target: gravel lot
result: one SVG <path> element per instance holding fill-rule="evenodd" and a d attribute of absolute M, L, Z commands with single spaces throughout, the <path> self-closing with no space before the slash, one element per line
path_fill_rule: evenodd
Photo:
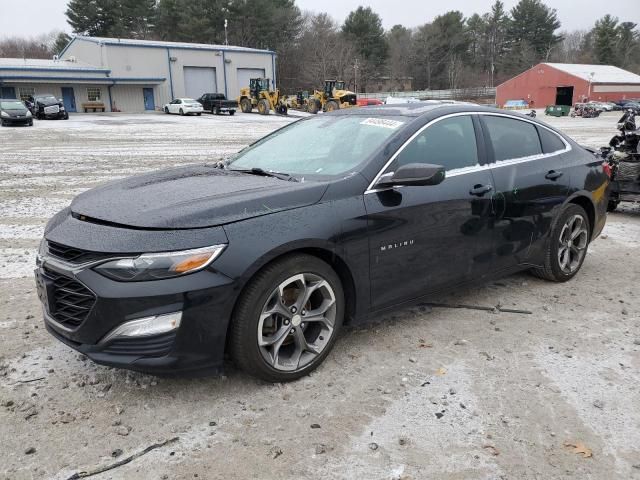
<path fill-rule="evenodd" d="M 604 235 L 593 244 L 581 274 L 569 284 L 554 285 L 523 274 L 454 294 L 447 302 L 532 310 L 532 315 L 417 307 L 403 310 L 363 328 L 347 329 L 324 365 L 311 376 L 291 385 L 264 384 L 229 368 L 226 377 L 197 379 L 158 378 L 96 366 L 49 336 L 44 329 L 31 275 L 37 245 L 47 218 L 70 202 L 73 196 L 104 181 L 164 167 L 216 159 L 287 123 L 289 119 L 254 115 L 185 117 L 104 114 L 75 116 L 69 121 L 37 122 L 34 128 L 0 129 L 0 255 L 0 479 L 69 479 L 74 473 L 109 466 L 162 441 L 170 442 L 124 465 L 90 477 L 97 479 L 452 479 L 640 479 L 640 298 L 634 294 L 639 279 L 640 209 L 628 205 L 610 216 Z M 614 133 L 618 112 L 595 119 L 546 118 L 585 145 L 603 146 Z"/>

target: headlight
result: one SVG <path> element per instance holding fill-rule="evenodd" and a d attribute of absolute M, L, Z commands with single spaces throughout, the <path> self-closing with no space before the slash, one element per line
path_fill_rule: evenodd
<path fill-rule="evenodd" d="M 3 111 L 1 113 L 0 111 L 0 116 L 5 117 L 9 117 L 9 114 L 7 112 Z"/>
<path fill-rule="evenodd" d="M 31 117 L 32 115 L 30 111 L 28 110 L 27 109 L 26 115 L 27 117 Z"/>
<path fill-rule="evenodd" d="M 65 109 L 65 107 L 64 106 L 60 106 L 59 109 L 59 110 L 64 111 Z"/>
<path fill-rule="evenodd" d="M 110 261 L 99 265 L 94 268 L 98 273 L 118 281 L 145 281 L 163 279 L 181 276 L 199 271 L 210 265 L 225 249 L 227 245 L 217 245 L 211 247 L 175 252 L 144 254 L 134 258 L 126 258 Z"/>

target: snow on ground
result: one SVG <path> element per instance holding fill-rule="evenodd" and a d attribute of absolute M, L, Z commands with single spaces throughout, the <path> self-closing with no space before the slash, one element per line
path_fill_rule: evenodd
<path fill-rule="evenodd" d="M 84 191 L 107 181 L 158 169 L 192 163 L 211 161 L 237 151 L 268 133 L 299 118 L 286 118 L 273 115 L 265 117 L 254 115 L 184 117 L 153 113 L 136 115 L 118 114 L 75 114 L 67 121 L 36 121 L 32 128 L 0 128 L 0 170 L 4 173 L 0 181 L 0 278 L 14 278 L 31 277 L 37 246 L 47 220 L 57 212 L 69 205 L 73 197 Z"/>

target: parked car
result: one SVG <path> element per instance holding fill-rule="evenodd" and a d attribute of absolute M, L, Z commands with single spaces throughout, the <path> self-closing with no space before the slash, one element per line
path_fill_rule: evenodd
<path fill-rule="evenodd" d="M 58 98 L 51 94 L 43 94 L 34 96 L 33 105 L 34 112 L 32 112 L 36 117 L 38 119 L 59 119 L 68 120 L 69 116 L 64 106 L 63 100 Z"/>
<path fill-rule="evenodd" d="M 190 115 L 195 114 L 199 116 L 203 113 L 203 106 L 196 100 L 189 98 L 178 98 L 169 103 L 164 105 L 164 112 L 167 114 L 171 114 Z"/>
<path fill-rule="evenodd" d="M 33 126 L 33 116 L 22 101 L 14 99 L 0 99 L 0 126 L 21 125 Z"/>
<path fill-rule="evenodd" d="M 218 115 L 222 113 L 229 113 L 229 115 L 234 115 L 238 107 L 238 104 L 236 100 L 227 100 L 225 95 L 221 93 L 205 93 L 197 101 L 202 104 L 204 110 L 212 113 Z"/>
<path fill-rule="evenodd" d="M 285 126 L 225 161 L 166 170 L 108 183 L 81 194 L 48 222 L 37 258 L 36 278 L 47 330 L 56 338 L 101 364 L 149 372 L 221 371 L 225 352 L 246 372 L 271 382 L 292 381 L 312 371 L 326 359 L 344 323 L 356 325 L 378 314 L 517 271 L 532 270 L 539 276 L 558 283 L 570 280 L 580 271 L 590 243 L 605 227 L 609 179 L 603 161 L 551 127 L 523 115 L 471 105 L 408 105 L 343 110 L 308 118 Z"/>

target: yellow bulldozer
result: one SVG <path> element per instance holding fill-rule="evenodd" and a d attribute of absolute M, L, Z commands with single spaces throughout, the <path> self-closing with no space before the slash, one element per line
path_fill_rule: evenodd
<path fill-rule="evenodd" d="M 279 89 L 271 90 L 270 83 L 270 79 L 266 78 L 255 78 L 250 80 L 250 85 L 241 89 L 238 101 L 240 108 L 243 113 L 251 113 L 255 107 L 261 115 L 268 115 L 272 110 L 281 115 L 287 115 L 288 108 L 285 102 L 285 98 L 280 96 Z"/>
<path fill-rule="evenodd" d="M 357 107 L 357 95 L 353 92 L 346 90 L 344 81 L 330 80 L 325 80 L 324 91 L 316 90 L 307 102 L 307 111 L 313 114 L 317 114 L 320 110 L 328 112 L 344 108 Z"/>

